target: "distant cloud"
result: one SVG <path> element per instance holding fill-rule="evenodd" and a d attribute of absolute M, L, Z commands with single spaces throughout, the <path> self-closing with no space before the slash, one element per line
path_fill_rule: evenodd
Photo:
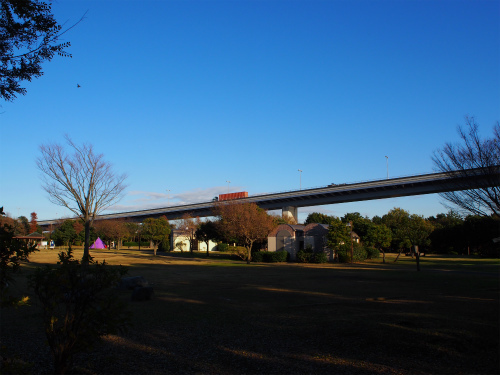
<path fill-rule="evenodd" d="M 132 191 L 128 193 L 127 192 L 127 196 L 138 196 L 140 197 L 133 200 L 139 202 L 144 202 L 162 200 L 166 200 L 168 197 L 168 195 L 164 193 L 149 192 L 143 191 Z"/>
<path fill-rule="evenodd" d="M 196 189 L 177 194 L 170 194 L 145 191 L 131 191 L 127 193 L 124 199 L 124 203 L 113 205 L 106 212 L 125 212 L 159 208 L 163 207 L 183 205 L 210 201 L 216 196 L 227 191 L 227 186 L 218 186 L 205 189 Z M 243 190 L 243 187 L 234 186 L 230 188 L 230 192 L 239 191 Z"/>

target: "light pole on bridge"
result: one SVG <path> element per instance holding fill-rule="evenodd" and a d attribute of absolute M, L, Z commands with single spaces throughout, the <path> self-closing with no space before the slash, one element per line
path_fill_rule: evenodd
<path fill-rule="evenodd" d="M 170 189 L 166 189 L 167 193 L 167 206 L 169 206 L 169 198 L 170 198 L 169 194 L 171 190 Z"/>
<path fill-rule="evenodd" d="M 300 189 L 298 190 L 301 190 L 301 180 L 301 175 L 303 171 L 300 169 L 297 170 L 300 172 L 299 177 L 300 175 L 299 179 L 300 183 L 299 181 L 300 185 L 299 184 Z"/>

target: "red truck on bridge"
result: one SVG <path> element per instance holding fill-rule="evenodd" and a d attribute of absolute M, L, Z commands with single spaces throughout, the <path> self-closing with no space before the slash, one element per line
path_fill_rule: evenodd
<path fill-rule="evenodd" d="M 248 197 L 248 192 L 234 192 L 236 193 L 220 194 L 219 195 L 218 200 L 221 201 L 231 200 L 236 199 L 244 198 Z"/>

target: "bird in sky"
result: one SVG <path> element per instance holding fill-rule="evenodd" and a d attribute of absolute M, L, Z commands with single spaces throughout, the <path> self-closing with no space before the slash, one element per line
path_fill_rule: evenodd
<path fill-rule="evenodd" d="M 77 83 L 77 88 L 78 88 L 82 87 L 78 84 Z"/>

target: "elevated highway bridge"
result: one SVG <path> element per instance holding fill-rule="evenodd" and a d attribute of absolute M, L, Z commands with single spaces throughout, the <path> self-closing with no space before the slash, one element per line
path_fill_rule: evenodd
<path fill-rule="evenodd" d="M 443 192 L 472 189 L 495 186 L 500 186 L 500 165 L 487 171 L 480 169 L 475 169 L 464 172 L 435 173 L 355 183 L 332 185 L 316 188 L 276 193 L 255 195 L 235 200 L 231 202 L 245 203 L 249 202 L 256 203 L 259 207 L 270 210 L 281 209 L 284 215 L 297 218 L 297 211 L 298 207 L 304 207 L 370 200 L 439 193 Z M 95 220 L 118 219 L 125 219 L 131 221 L 140 222 L 147 218 L 165 216 L 170 220 L 180 219 L 186 213 L 194 217 L 201 217 L 212 216 L 213 201 L 127 212 L 100 215 Z M 38 223 L 43 226 L 56 223 L 58 220 L 45 220 Z"/>

